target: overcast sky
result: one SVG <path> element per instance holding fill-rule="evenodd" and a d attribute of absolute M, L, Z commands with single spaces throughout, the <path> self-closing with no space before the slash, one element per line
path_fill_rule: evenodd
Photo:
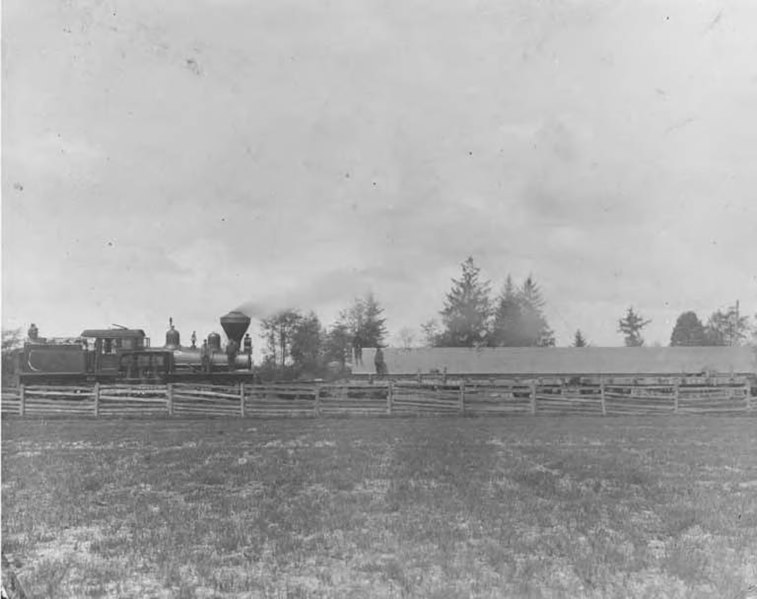
<path fill-rule="evenodd" d="M 247 303 L 315 308 L 326 324 L 356 295 L 372 289 L 385 307 L 391 332 L 434 318 L 461 262 L 471 254 L 498 291 L 509 272 L 519 281 L 531 273 L 542 288 L 559 345 L 568 345 L 579 327 L 594 345 L 622 345 L 616 322 L 630 304 L 652 321 L 644 337 L 667 345 L 675 317 L 693 308 L 703 317 L 740 299 L 744 313 L 757 312 L 757 2 L 490 0 L 180 1 L 4 0 L 2 28 L 2 291 L 4 328 L 37 324 L 42 335 L 71 335 L 113 323 L 145 328 L 160 343 L 170 315 L 186 339 L 194 328 L 204 337 L 226 311 Z"/>

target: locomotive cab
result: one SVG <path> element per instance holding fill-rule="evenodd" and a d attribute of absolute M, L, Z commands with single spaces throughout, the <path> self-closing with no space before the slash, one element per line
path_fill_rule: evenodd
<path fill-rule="evenodd" d="M 130 329 L 123 328 L 119 329 L 86 330 L 82 332 L 83 346 L 87 355 L 87 370 L 99 377 L 117 376 L 120 372 L 121 364 L 120 356 L 125 352 L 132 351 L 139 351 L 149 347 L 149 340 L 142 329 Z"/>

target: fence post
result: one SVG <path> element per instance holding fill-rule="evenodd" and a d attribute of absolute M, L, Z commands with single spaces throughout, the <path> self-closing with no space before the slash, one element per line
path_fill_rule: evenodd
<path fill-rule="evenodd" d="M 530 407 L 532 416 L 536 414 L 537 407 L 536 402 L 537 382 L 536 380 L 532 380 L 530 389 L 531 393 L 531 398 L 530 396 L 531 403 Z"/>
<path fill-rule="evenodd" d="M 600 392 L 601 406 L 602 416 L 606 416 L 607 412 L 606 411 L 606 405 L 605 384 L 604 377 L 600 377 Z"/>
<path fill-rule="evenodd" d="M 25 386 L 22 382 L 19 385 L 19 415 L 24 417 L 25 413 Z"/>
<path fill-rule="evenodd" d="M 746 404 L 746 409 L 748 413 L 752 410 L 751 391 L 751 381 L 748 377 L 745 382 Z"/>
<path fill-rule="evenodd" d="M 240 398 L 240 416 L 245 419 L 245 383 L 242 381 L 240 384 L 239 394 Z"/>
<path fill-rule="evenodd" d="M 459 393 L 459 411 L 462 416 L 465 412 L 465 382 L 464 378 L 460 380 Z"/>
<path fill-rule="evenodd" d="M 169 416 L 173 416 L 173 383 L 167 383 L 167 408 Z"/>
<path fill-rule="evenodd" d="M 314 415 L 316 418 L 320 417 L 320 386 L 316 384 L 314 392 Z"/>
<path fill-rule="evenodd" d="M 94 390 L 94 414 L 95 418 L 99 418 L 100 389 L 100 383 L 95 381 Z"/>
<path fill-rule="evenodd" d="M 680 379 L 676 379 L 674 387 L 674 414 L 677 414 L 679 411 L 680 384 Z"/>
<path fill-rule="evenodd" d="M 394 387 L 393 381 L 389 381 L 387 393 L 387 404 L 386 411 L 387 415 L 391 415 L 392 413 Z"/>

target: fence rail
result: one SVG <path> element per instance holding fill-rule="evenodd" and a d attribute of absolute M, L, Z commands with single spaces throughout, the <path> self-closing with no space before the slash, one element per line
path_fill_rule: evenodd
<path fill-rule="evenodd" d="M 438 382 L 430 383 L 411 381 L 380 381 L 373 383 L 245 385 L 172 384 L 143 386 L 93 384 L 86 386 L 22 386 L 3 389 L 0 407 L 3 415 L 35 416 L 144 417 L 322 417 L 346 415 L 469 415 L 478 416 L 501 415 L 593 415 L 600 416 L 690 414 L 757 414 L 750 379 L 711 380 L 687 377 L 676 380 L 631 382 L 602 380 L 572 384 L 553 379 Z"/>

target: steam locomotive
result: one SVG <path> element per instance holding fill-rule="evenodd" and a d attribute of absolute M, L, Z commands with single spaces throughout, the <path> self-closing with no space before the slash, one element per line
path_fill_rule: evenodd
<path fill-rule="evenodd" d="M 79 337 L 70 339 L 47 339 L 39 337 L 38 328 L 32 323 L 23 347 L 18 349 L 14 357 L 14 378 L 16 383 L 31 384 L 67 384 L 80 382 L 129 383 L 201 382 L 222 383 L 256 381 L 252 363 L 252 345 L 248 330 L 251 318 L 241 312 L 233 311 L 220 318 L 220 324 L 227 337 L 227 343 L 222 347 L 220 334 L 213 332 L 197 347 L 194 332 L 191 347 L 182 347 L 179 334 L 170 318 L 164 347 L 150 347 L 150 340 L 142 329 L 118 328 L 84 330 Z"/>

